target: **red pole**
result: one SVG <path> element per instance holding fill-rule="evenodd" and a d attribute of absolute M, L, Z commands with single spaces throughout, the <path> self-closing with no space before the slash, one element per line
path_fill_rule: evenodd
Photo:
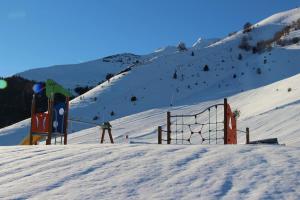
<path fill-rule="evenodd" d="M 228 129 L 228 125 L 227 112 L 227 105 L 228 107 L 227 102 L 227 98 L 224 98 L 224 144 L 227 144 L 228 136 L 228 132 L 227 134 Z"/>

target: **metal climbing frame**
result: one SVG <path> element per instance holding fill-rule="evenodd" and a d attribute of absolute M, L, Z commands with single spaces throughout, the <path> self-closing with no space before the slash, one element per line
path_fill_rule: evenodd
<path fill-rule="evenodd" d="M 224 103 L 212 105 L 200 112 L 195 114 L 179 115 L 172 115 L 171 112 L 167 112 L 167 119 L 166 130 L 163 130 L 161 126 L 158 129 L 158 143 L 162 144 L 164 140 L 167 144 L 232 144 L 236 144 L 236 120 L 226 99 L 224 99 Z M 166 138 L 162 137 L 166 134 Z"/>

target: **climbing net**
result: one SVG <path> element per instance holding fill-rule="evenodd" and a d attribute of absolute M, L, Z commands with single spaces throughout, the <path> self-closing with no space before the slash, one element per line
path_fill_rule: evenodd
<path fill-rule="evenodd" d="M 199 113 L 192 115 L 170 115 L 170 123 L 171 143 L 174 144 L 224 144 L 224 104 L 217 104 L 207 108 L 203 111 Z"/>

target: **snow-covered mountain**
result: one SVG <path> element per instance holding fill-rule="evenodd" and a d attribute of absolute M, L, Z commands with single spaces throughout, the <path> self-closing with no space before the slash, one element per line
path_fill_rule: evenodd
<path fill-rule="evenodd" d="M 87 62 L 79 63 L 80 64 L 60 65 L 43 68 L 32 69 L 21 73 L 15 74 L 30 80 L 41 81 L 45 81 L 48 79 L 52 79 L 58 82 L 67 88 L 73 90 L 77 87 L 93 87 L 101 83 L 106 80 L 106 74 L 115 74 L 125 69 L 129 66 L 136 64 L 144 60 L 140 56 L 132 54 L 124 53 L 110 56 L 100 59 Z"/>
<path fill-rule="evenodd" d="M 240 123 L 247 125 L 243 121 L 250 118 L 254 121 L 263 113 L 271 112 L 274 108 L 297 101 L 296 91 L 286 92 L 276 96 L 276 101 L 266 99 L 264 104 L 254 113 L 260 102 L 254 101 L 250 103 L 248 98 L 241 92 L 248 91 L 256 94 L 254 99 L 264 97 L 264 86 L 274 83 L 280 85 L 290 81 L 286 78 L 299 74 L 300 46 L 298 42 L 286 45 L 279 45 L 277 41 L 300 37 L 296 22 L 300 17 L 300 8 L 280 13 L 272 16 L 251 26 L 250 30 L 242 30 L 220 40 L 212 40 L 201 47 L 202 40 L 198 41 L 192 48 L 180 49 L 171 46 L 160 49 L 148 55 L 140 56 L 125 54 L 104 58 L 100 60 L 89 62 L 91 71 L 86 70 L 87 63 L 67 66 L 59 66 L 25 72 L 19 75 L 36 80 L 43 70 L 43 79 L 52 78 L 65 85 L 72 88 L 78 84 L 94 84 L 104 79 L 107 73 L 117 74 L 110 81 L 106 81 L 84 94 L 78 97 L 71 102 L 70 118 L 100 124 L 105 121 L 121 121 L 131 116 L 147 118 L 152 118 L 147 113 L 159 112 L 164 116 L 166 110 L 179 109 L 183 112 L 185 107 L 189 112 L 196 112 L 210 103 L 220 101 L 224 97 L 228 97 L 234 107 L 242 111 Z M 17 144 L 28 132 L 28 120 L 0 130 L 1 144 Z M 138 137 L 144 133 L 155 133 L 156 126 L 165 124 L 164 118 L 157 117 L 157 123 L 145 120 L 138 128 L 139 133 L 133 137 Z M 289 31 L 270 43 L 268 47 L 253 51 L 258 42 L 272 40 L 277 33 L 285 29 L 288 25 L 292 25 Z M 75 132 L 85 130 L 88 126 L 75 124 L 71 131 Z M 120 135 L 127 133 L 132 128 L 126 124 L 122 131 L 114 130 Z M 255 123 L 249 125 L 254 134 L 257 130 Z M 100 70 L 102 74 L 98 80 L 98 75 L 90 75 L 90 73 L 96 74 L 95 70 Z M 242 109 L 244 105 L 249 105 L 246 112 Z M 240 46 L 246 40 L 247 48 Z M 127 62 L 119 62 L 120 58 Z M 286 95 L 293 96 L 287 99 Z M 61 81 L 56 79 L 59 75 Z M 65 78 L 68 72 L 70 76 Z M 74 78 L 78 75 L 78 80 Z M 295 126 L 291 131 L 295 131 Z"/>

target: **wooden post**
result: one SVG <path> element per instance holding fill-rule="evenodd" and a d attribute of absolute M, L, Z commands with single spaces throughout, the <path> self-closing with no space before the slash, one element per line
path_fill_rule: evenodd
<path fill-rule="evenodd" d="M 64 118 L 64 131 L 63 129 L 64 133 L 64 145 L 68 144 L 67 143 L 67 138 L 68 122 L 69 106 L 69 97 L 66 97 L 66 110 L 64 114 L 65 115 Z"/>
<path fill-rule="evenodd" d="M 104 141 L 105 130 L 106 129 L 102 128 L 102 134 L 100 142 L 102 144 Z"/>
<path fill-rule="evenodd" d="M 53 102 L 54 104 L 53 99 L 54 99 L 53 92 L 48 100 L 48 109 L 49 125 L 48 136 L 46 141 L 46 145 L 50 145 L 51 144 L 52 134 L 52 130 L 53 122 L 52 118 L 53 106 Z"/>
<path fill-rule="evenodd" d="M 249 144 L 250 142 L 250 132 L 248 126 L 246 129 L 246 144 Z"/>
<path fill-rule="evenodd" d="M 167 112 L 167 144 L 171 144 L 171 113 L 169 112 Z"/>
<path fill-rule="evenodd" d="M 106 129 L 108 128 L 102 128 L 102 134 L 100 142 L 101 144 L 104 143 L 105 131 L 106 130 L 107 130 L 109 135 L 110 141 L 113 145 L 114 144 L 113 137 L 112 138 L 111 128 Z"/>
<path fill-rule="evenodd" d="M 160 126 L 158 126 L 158 144 L 162 144 L 162 127 Z"/>
<path fill-rule="evenodd" d="M 31 108 L 31 124 L 30 133 L 29 144 L 32 145 L 33 136 L 32 133 L 33 135 L 32 129 L 33 121 L 33 117 L 35 113 L 35 94 L 33 94 L 33 96 Z"/>
<path fill-rule="evenodd" d="M 113 137 L 112 138 L 111 128 L 109 128 L 108 131 L 111 143 L 114 144 Z"/>
<path fill-rule="evenodd" d="M 227 113 L 227 108 L 228 110 L 227 106 L 228 108 L 227 102 L 227 98 L 224 98 L 224 144 L 227 144 L 228 136 L 227 132 L 228 128 L 228 124 Z"/>

